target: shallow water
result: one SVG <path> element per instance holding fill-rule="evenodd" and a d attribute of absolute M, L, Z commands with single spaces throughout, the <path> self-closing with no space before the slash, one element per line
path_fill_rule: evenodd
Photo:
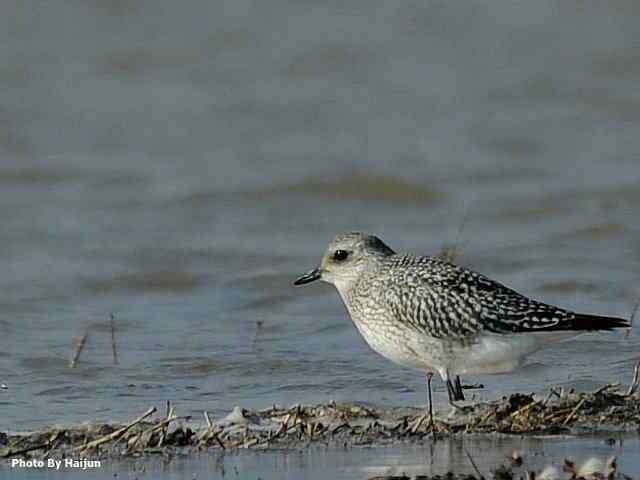
<path fill-rule="evenodd" d="M 15 19 L 12 28 L 0 30 L 6 62 L 0 70 L 0 216 L 0 333 L 0 384 L 0 429 L 24 430 L 55 423 L 131 419 L 151 406 L 173 401 L 180 412 L 201 418 L 203 409 L 221 416 L 237 404 L 248 407 L 336 400 L 365 401 L 394 405 L 425 404 L 422 375 L 391 364 L 370 351 L 350 323 L 335 291 L 323 284 L 294 290 L 290 281 L 313 266 L 336 231 L 360 229 L 376 233 L 396 250 L 430 254 L 452 244 L 463 249 L 461 262 L 539 299 L 587 312 L 628 316 L 640 294 L 640 225 L 637 208 L 640 203 L 640 113 L 637 5 L 632 2 L 538 2 L 534 5 L 501 1 L 459 6 L 408 1 L 311 4 L 278 0 L 267 7 L 258 2 L 192 2 L 188 8 L 173 2 L 89 2 L 83 5 L 3 4 L 4 17 Z M 562 385 L 589 389 L 611 381 L 629 382 L 639 334 L 589 334 L 533 356 L 529 366 L 514 374 L 465 379 L 485 384 L 483 398 Z M 89 330 L 89 338 L 76 369 L 67 367 L 78 338 Z M 115 314 L 119 365 L 113 365 L 109 313 Z M 436 399 L 443 404 L 446 393 L 438 381 Z"/>
<path fill-rule="evenodd" d="M 489 479 L 491 472 L 501 466 L 509 467 L 512 453 L 516 449 L 522 451 L 524 462 L 522 468 L 513 471 L 524 475 L 524 470 L 539 471 L 548 466 L 555 466 L 560 472 L 565 458 L 573 458 L 579 467 L 590 458 L 598 458 L 603 464 L 612 454 L 618 459 L 618 471 L 626 474 L 640 471 L 640 461 L 637 454 L 640 444 L 637 439 L 595 437 L 586 439 L 530 437 L 481 437 L 469 436 L 465 439 L 451 438 L 419 446 L 400 446 L 369 448 L 316 448 L 288 451 L 251 452 L 247 451 L 230 454 L 205 454 L 174 457 L 170 459 L 162 457 L 149 457 L 126 461 L 102 461 L 100 467 L 85 471 L 63 468 L 58 471 L 48 468 L 32 469 L 12 468 L 4 466 L 4 470 L 25 479 L 36 478 L 80 478 L 90 472 L 92 478 L 115 478 L 134 479 L 155 478 L 159 475 L 166 479 L 200 478 L 219 479 L 237 478 L 270 480 L 325 479 L 364 480 L 381 475 L 440 475 L 450 472 L 476 474 L 469 459 L 470 455 L 480 472 Z"/>

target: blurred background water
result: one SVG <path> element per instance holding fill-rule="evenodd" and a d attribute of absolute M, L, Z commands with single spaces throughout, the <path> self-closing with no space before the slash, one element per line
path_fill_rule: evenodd
<path fill-rule="evenodd" d="M 247 407 L 335 400 L 368 401 L 390 405 L 425 404 L 424 379 L 419 373 L 397 367 L 370 351 L 353 327 L 336 292 L 325 284 L 294 290 L 290 281 L 316 264 L 328 241 L 339 231 L 358 229 L 377 234 L 396 250 L 431 255 L 450 245 L 462 249 L 459 261 L 538 299 L 587 312 L 628 316 L 639 296 L 640 239 L 640 3 L 631 0 L 550 2 L 474 1 L 249 1 L 98 0 L 59 2 L 3 1 L 0 35 L 0 337 L 0 428 L 19 429 L 96 419 L 127 419 L 171 399 L 181 414 L 224 413 L 237 404 Z M 638 333 L 589 334 L 533 356 L 530 366 L 515 374 L 465 379 L 486 384 L 482 398 L 561 385 L 588 388 L 612 381 L 628 382 L 638 349 Z M 115 314 L 120 364 L 112 365 L 109 314 Z M 88 330 L 89 338 L 76 369 L 68 367 L 76 342 Z M 444 404 L 445 390 L 437 384 L 437 400 Z"/>

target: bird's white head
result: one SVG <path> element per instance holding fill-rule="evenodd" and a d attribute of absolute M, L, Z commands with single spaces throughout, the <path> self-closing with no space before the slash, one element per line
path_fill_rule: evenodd
<path fill-rule="evenodd" d="M 371 268 L 383 258 L 394 254 L 395 252 L 375 236 L 359 232 L 340 233 L 331 241 L 318 267 L 301 276 L 295 281 L 293 285 L 302 285 L 319 279 L 335 285 L 338 290 L 343 294 L 349 291 L 352 286 L 364 271 Z"/>

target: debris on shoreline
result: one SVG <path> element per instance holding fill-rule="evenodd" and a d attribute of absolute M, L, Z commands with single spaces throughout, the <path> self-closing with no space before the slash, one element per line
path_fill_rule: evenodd
<path fill-rule="evenodd" d="M 177 415 L 175 406 L 168 403 L 165 414 L 154 417 L 158 410 L 154 406 L 127 425 L 93 423 L 74 427 L 57 427 L 27 434 L 0 433 L 0 456 L 5 458 L 80 455 L 86 458 L 135 456 L 180 451 L 211 449 L 230 451 L 241 449 L 295 449 L 314 445 L 359 446 L 377 446 L 399 443 L 419 443 L 451 435 L 472 434 L 588 434 L 611 431 L 639 432 L 640 424 L 640 394 L 633 388 L 623 392 L 616 383 L 590 392 L 567 392 L 552 390 L 545 396 L 516 394 L 491 402 L 470 404 L 449 415 L 445 412 L 436 415 L 432 425 L 425 409 L 401 407 L 380 407 L 351 403 L 333 403 L 285 408 L 276 406 L 261 410 L 248 410 L 237 407 L 226 417 L 213 421 L 205 411 L 202 420 Z"/>
<path fill-rule="evenodd" d="M 456 474 L 452 472 L 442 475 L 424 475 L 408 476 L 404 474 L 396 475 L 380 475 L 368 478 L 368 480 L 491 480 L 633 480 L 632 478 L 618 471 L 617 457 L 611 456 L 604 461 L 596 457 L 588 458 L 583 462 L 579 463 L 569 458 L 565 458 L 563 464 L 558 466 L 548 465 L 540 469 L 529 469 L 525 463 L 512 461 L 511 465 L 501 465 L 493 470 L 486 476 L 481 473 L 473 460 L 467 453 L 469 460 L 476 474 Z"/>

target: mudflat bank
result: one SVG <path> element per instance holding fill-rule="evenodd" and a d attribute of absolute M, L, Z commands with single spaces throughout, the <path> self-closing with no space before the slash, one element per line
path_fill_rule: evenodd
<path fill-rule="evenodd" d="M 250 449 L 266 451 L 308 448 L 315 445 L 340 447 L 381 446 L 404 444 L 422 444 L 448 437 L 495 435 L 590 436 L 594 434 L 637 436 L 640 425 L 640 394 L 636 393 L 635 382 L 629 389 L 612 384 L 587 392 L 551 390 L 543 395 L 516 394 L 493 401 L 470 403 L 453 411 L 436 411 L 432 420 L 425 408 L 401 407 L 378 407 L 366 404 L 338 403 L 284 407 L 274 406 L 259 410 L 248 410 L 237 406 L 224 418 L 212 419 L 205 411 L 201 418 L 180 416 L 177 407 L 168 402 L 163 413 L 153 406 L 130 422 L 122 424 L 88 423 L 75 426 L 55 426 L 28 433 L 0 432 L 0 455 L 8 461 L 15 459 L 61 459 L 69 457 L 87 459 L 121 459 L 149 455 L 182 456 L 205 451 L 231 452 Z M 513 475 L 512 466 L 505 466 L 502 475 Z"/>

